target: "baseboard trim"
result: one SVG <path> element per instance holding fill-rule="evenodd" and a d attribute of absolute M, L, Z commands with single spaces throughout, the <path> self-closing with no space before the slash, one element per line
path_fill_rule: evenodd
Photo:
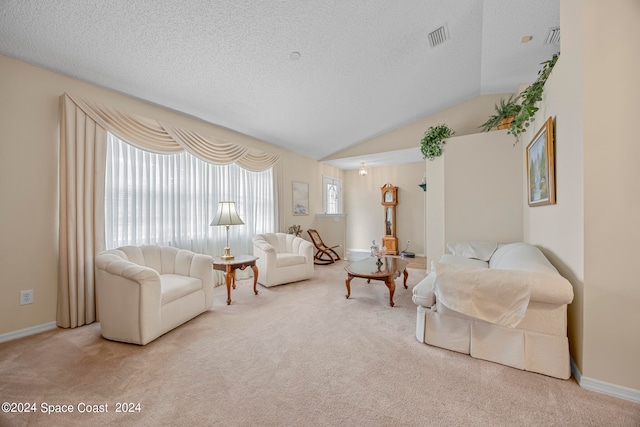
<path fill-rule="evenodd" d="M 613 384 L 583 376 L 575 363 L 573 359 L 570 360 L 571 371 L 579 386 L 585 389 L 597 392 L 640 403 L 640 390 L 638 390 L 622 386 Z"/>
<path fill-rule="evenodd" d="M 52 330 L 57 328 L 56 322 L 47 322 L 49 323 L 42 324 L 27 328 L 7 333 L 0 335 L 0 343 L 24 337 L 47 331 Z"/>

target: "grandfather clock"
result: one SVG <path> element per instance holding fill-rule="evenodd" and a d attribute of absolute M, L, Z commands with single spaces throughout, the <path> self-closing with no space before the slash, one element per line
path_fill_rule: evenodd
<path fill-rule="evenodd" d="M 385 247 L 388 254 L 394 255 L 398 255 L 398 247 L 396 233 L 396 206 L 398 202 L 397 195 L 398 187 L 394 186 L 388 183 L 381 187 L 382 199 L 381 205 L 382 204 L 384 208 L 384 214 L 385 234 L 382 240 L 383 247 Z"/>

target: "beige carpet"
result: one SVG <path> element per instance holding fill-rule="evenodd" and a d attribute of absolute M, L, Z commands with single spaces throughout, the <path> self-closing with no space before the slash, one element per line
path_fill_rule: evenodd
<path fill-rule="evenodd" d="M 241 281 L 232 293 L 233 305 L 225 306 L 225 288 L 217 287 L 214 308 L 144 347 L 107 341 L 101 337 L 99 323 L 71 330 L 58 330 L 0 344 L 0 401 L 36 403 L 38 413 L 0 414 L 0 426 L 74 426 L 78 425 L 149 426 L 373 426 L 640 426 L 640 404 L 581 389 L 573 379 L 565 381 L 522 371 L 419 343 L 415 337 L 416 309 L 410 298 L 412 286 L 424 276 L 424 270 L 410 270 L 408 291 L 397 282 L 394 309 L 388 306 L 388 293 L 383 283 L 353 279 L 351 299 L 345 299 L 344 260 L 333 266 L 317 266 L 314 280 L 272 288 L 259 287 L 260 295 L 253 295 L 250 280 Z M 40 412 L 43 404 L 72 404 L 75 413 L 46 415 Z M 115 413 L 117 402 L 141 403 L 139 413 Z M 108 413 L 77 413 L 83 404 L 108 405 Z"/>

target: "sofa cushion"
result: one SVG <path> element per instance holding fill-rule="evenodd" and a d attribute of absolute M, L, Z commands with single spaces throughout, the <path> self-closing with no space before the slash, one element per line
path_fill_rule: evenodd
<path fill-rule="evenodd" d="M 493 269 L 514 270 L 537 272 L 558 273 L 554 266 L 548 260 L 544 255 L 537 247 L 527 243 L 522 242 L 518 242 L 500 246 L 494 253 L 489 262 L 489 267 Z"/>
<path fill-rule="evenodd" d="M 471 242 L 448 242 L 447 247 L 453 256 L 454 255 L 472 259 L 475 259 L 483 261 L 489 261 L 493 253 L 497 250 L 498 244 L 494 242 L 480 242 L 475 241 Z"/>
<path fill-rule="evenodd" d="M 487 261 L 485 261 L 448 254 L 443 254 L 439 261 L 440 263 L 445 264 L 449 264 L 462 265 L 471 267 L 482 268 L 488 268 L 489 264 Z M 432 264 L 432 273 L 434 270 Z"/>
<path fill-rule="evenodd" d="M 201 279 L 173 274 L 165 274 L 160 275 L 161 285 L 161 304 L 165 304 L 180 298 L 191 293 L 199 290 L 203 288 Z"/>
<path fill-rule="evenodd" d="M 291 253 L 278 253 L 276 263 L 277 267 L 283 267 L 302 264 L 304 265 L 306 263 L 306 259 L 304 255 L 302 255 Z"/>

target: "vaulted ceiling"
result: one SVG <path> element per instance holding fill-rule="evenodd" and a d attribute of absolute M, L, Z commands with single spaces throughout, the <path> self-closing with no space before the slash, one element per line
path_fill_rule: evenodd
<path fill-rule="evenodd" d="M 481 94 L 516 92 L 519 84 L 535 80 L 540 63 L 559 50 L 559 43 L 545 43 L 550 30 L 559 26 L 559 0 L 207 0 L 178 1 L 174 0 L 0 0 L 0 53 L 87 82 L 181 112 L 316 159 L 322 158 Z M 435 46 L 431 45 L 429 34 L 442 26 L 446 40 Z M 520 41 L 524 36 L 532 36 L 528 44 Z"/>

